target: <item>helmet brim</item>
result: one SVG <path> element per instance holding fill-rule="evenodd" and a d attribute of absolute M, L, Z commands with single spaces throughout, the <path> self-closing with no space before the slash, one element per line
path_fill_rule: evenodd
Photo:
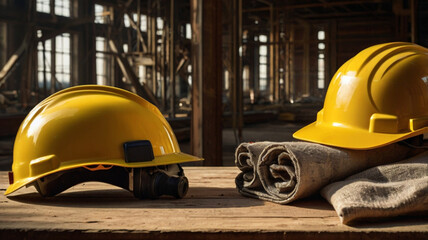
<path fill-rule="evenodd" d="M 42 174 L 21 179 L 15 182 L 8 187 L 4 194 L 4 195 L 8 195 L 29 184 L 30 184 L 38 179 L 51 174 L 58 172 L 75 168 L 87 166 L 92 165 L 110 165 L 123 167 L 130 168 L 136 168 L 149 167 L 174 164 L 187 162 L 200 161 L 205 160 L 195 156 L 180 152 L 174 152 L 174 153 L 157 156 L 151 161 L 143 162 L 139 162 L 127 163 L 122 160 L 124 159 L 113 159 L 98 161 L 87 161 L 84 163 L 72 164 L 63 165 L 56 169 Z"/>
<path fill-rule="evenodd" d="M 318 124 L 314 122 L 297 131 L 293 135 L 294 138 L 301 140 L 318 143 L 331 146 L 359 150 L 363 150 L 372 149 L 384 146 L 412 137 L 428 132 L 428 127 L 422 128 L 415 131 L 395 134 L 381 133 L 372 132 L 362 129 L 349 128 Z"/>

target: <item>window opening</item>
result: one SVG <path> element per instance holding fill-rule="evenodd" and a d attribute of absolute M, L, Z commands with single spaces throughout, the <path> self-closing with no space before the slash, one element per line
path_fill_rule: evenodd
<path fill-rule="evenodd" d="M 50 13 L 50 0 L 37 0 L 36 3 L 36 10 L 39 12 Z"/>
<path fill-rule="evenodd" d="M 97 4 L 95 4 L 94 8 L 95 14 L 95 18 L 94 22 L 100 24 L 106 24 L 107 22 L 105 11 L 106 13 L 107 9 L 105 6 Z"/>
<path fill-rule="evenodd" d="M 318 78 L 317 85 L 318 89 L 324 89 L 325 87 L 325 40 L 325 32 L 324 30 L 320 30 L 317 35 L 318 41 Z"/>
<path fill-rule="evenodd" d="M 70 17 L 71 13 L 71 7 L 70 0 L 55 0 L 53 8 L 54 7 L 53 11 L 55 15 Z M 47 13 L 51 13 L 52 11 L 50 3 L 50 0 L 36 0 L 36 10 L 39 12 Z"/>
<path fill-rule="evenodd" d="M 37 47 L 38 51 L 38 84 L 39 88 L 47 90 L 49 89 L 54 90 L 58 90 L 66 88 L 71 85 L 71 50 L 70 33 L 64 33 L 59 35 L 54 38 L 46 40 L 43 42 L 39 42 Z M 38 32 L 38 35 L 41 35 L 41 32 Z M 52 71 L 54 68 L 54 72 Z"/>
<path fill-rule="evenodd" d="M 258 39 L 259 39 L 260 44 L 259 49 L 259 86 L 260 90 L 267 90 L 268 84 L 268 45 L 266 44 L 268 40 L 266 35 L 259 35 Z"/>
<path fill-rule="evenodd" d="M 112 61 L 112 57 L 108 52 L 109 48 L 106 39 L 103 37 L 96 37 L 96 80 L 98 85 L 109 85 L 111 84 L 109 80 L 111 76 L 112 72 L 112 66 L 111 68 Z"/>
<path fill-rule="evenodd" d="M 61 16 L 70 17 L 70 1 L 68 0 L 55 0 L 54 3 L 55 9 L 54 13 L 57 15 Z"/>

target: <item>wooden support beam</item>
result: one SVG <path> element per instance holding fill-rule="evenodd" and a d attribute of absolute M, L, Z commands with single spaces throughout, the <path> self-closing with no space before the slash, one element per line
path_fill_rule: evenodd
<path fill-rule="evenodd" d="M 290 101 L 291 97 L 291 70 L 292 72 L 291 65 L 292 56 L 291 45 L 292 45 L 291 40 L 291 31 L 287 28 L 291 28 L 289 23 L 287 26 L 286 24 L 285 30 L 288 36 L 285 45 L 285 81 L 284 92 L 285 90 L 284 96 L 285 102 L 286 102 Z"/>
<path fill-rule="evenodd" d="M 280 100 L 280 70 L 279 72 L 280 66 L 279 62 L 280 60 L 280 33 L 280 29 L 279 16 L 278 11 L 274 10 L 273 13 L 273 17 L 274 25 L 273 23 L 274 31 L 274 43 L 272 43 L 274 46 L 274 80 L 275 84 L 274 99 L 277 104 Z"/>
<path fill-rule="evenodd" d="M 256 71 L 256 67 L 258 67 L 258 60 L 256 64 L 256 56 L 255 51 L 256 47 L 255 45 L 254 38 L 255 34 L 254 31 L 249 31 L 248 34 L 247 51 L 246 56 L 248 60 L 249 68 L 249 80 L 250 100 L 251 104 L 255 103 L 256 94 L 257 96 L 259 93 L 258 87 L 258 83 L 256 86 L 256 80 L 257 78 L 256 73 L 258 73 L 258 71 Z"/>
<path fill-rule="evenodd" d="M 4 84 L 7 78 L 7 77 L 13 69 L 14 69 L 15 65 L 21 57 L 27 48 L 29 43 L 29 34 L 28 32 L 26 37 L 24 37 L 24 40 L 20 46 L 15 52 L 9 59 L 3 67 L 0 72 L 0 87 Z"/>
<path fill-rule="evenodd" d="M 269 30 L 269 75 L 268 73 L 269 79 L 269 99 L 272 103 L 276 100 L 275 95 L 276 86 L 275 79 L 275 70 L 276 72 L 275 63 L 275 44 L 271 43 L 275 41 L 275 29 L 273 16 L 274 12 L 273 5 L 270 6 L 269 15 L 269 25 L 270 29 Z"/>
<path fill-rule="evenodd" d="M 140 29 L 139 24 L 135 23 L 132 17 L 132 15 L 127 12 L 125 13 L 128 17 L 129 22 L 132 28 L 136 31 L 137 35 L 137 39 L 139 43 L 137 45 L 138 48 L 136 49 L 139 49 L 140 44 L 141 44 L 143 53 L 147 53 L 147 47 L 146 45 Z M 138 22 L 140 18 L 138 16 Z M 139 51 L 139 50 L 136 51 L 140 52 Z"/>
<path fill-rule="evenodd" d="M 191 150 L 193 155 L 202 156 L 205 160 L 203 165 L 222 165 L 222 81 L 222 24 L 221 12 L 222 4 L 221 0 L 191 0 L 191 6 L 192 46 L 192 103 L 191 140 Z"/>
<path fill-rule="evenodd" d="M 326 61 L 328 67 L 327 69 L 325 82 L 324 95 L 325 96 L 328 87 L 331 79 L 335 73 L 338 68 L 337 63 L 337 44 L 336 40 L 337 36 L 337 21 L 335 20 L 330 20 L 328 35 L 327 42 L 328 40 L 328 45 L 329 53 L 327 57 L 327 63 Z"/>
<path fill-rule="evenodd" d="M 417 31 L 416 22 L 416 0 L 410 0 L 410 4 L 411 24 L 411 41 L 412 43 L 416 43 L 417 41 L 417 34 L 416 29 Z"/>
<path fill-rule="evenodd" d="M 295 24 L 290 25 L 290 29 L 289 33 L 290 35 L 289 48 L 289 66 L 288 64 L 289 70 L 289 96 L 288 98 L 292 104 L 296 99 L 296 78 L 295 63 L 296 59 L 295 54 L 295 45 L 296 47 L 295 40 L 295 33 L 296 29 Z"/>
<path fill-rule="evenodd" d="M 148 82 L 148 84 L 150 87 L 153 93 L 157 93 L 157 83 L 156 85 L 157 78 L 157 74 L 158 56 L 156 48 L 156 41 L 157 43 L 156 32 L 157 25 L 156 16 L 156 12 L 154 8 L 154 4 L 152 0 L 148 0 L 147 3 L 147 7 L 148 11 L 147 18 L 148 23 L 147 26 L 147 41 L 148 51 L 151 55 L 152 56 L 153 64 L 149 69 L 147 78 Z"/>
<path fill-rule="evenodd" d="M 176 80 L 175 71 L 176 67 L 175 54 L 175 47 L 176 29 L 177 27 L 175 23 L 175 19 L 177 14 L 175 13 L 176 9 L 175 4 L 174 5 L 175 0 L 170 0 L 170 4 L 169 29 L 169 34 L 168 38 L 169 38 L 168 44 L 169 48 L 168 50 L 169 56 L 168 66 L 170 83 L 168 87 L 171 89 L 169 89 L 170 95 L 170 105 L 169 114 L 170 118 L 175 118 L 176 108 L 175 110 L 176 86 Z"/>
<path fill-rule="evenodd" d="M 243 69 L 241 56 L 240 55 L 240 49 L 242 49 L 242 0 L 232 1 L 232 24 L 231 36 L 232 34 L 231 43 L 231 66 L 232 72 L 231 91 L 232 113 L 232 127 L 234 128 L 235 140 L 237 141 L 237 145 L 242 142 L 243 136 L 242 127 L 243 129 L 243 86 L 242 69 Z"/>
<path fill-rule="evenodd" d="M 109 46 L 112 52 L 115 53 L 115 57 L 118 64 L 124 76 L 132 83 L 136 90 L 136 93 L 150 102 L 156 106 L 160 106 L 156 98 L 150 90 L 145 84 L 140 83 L 138 78 L 133 69 L 129 63 L 127 59 L 122 56 L 122 53 L 117 46 L 117 45 L 114 40 L 109 40 Z"/>
<path fill-rule="evenodd" d="M 337 6 L 354 5 L 358 5 L 366 3 L 372 3 L 375 1 L 371 0 L 350 0 L 346 1 L 342 0 L 343 1 L 325 2 L 309 1 L 309 3 L 297 3 L 299 4 L 290 3 L 286 1 L 278 1 L 284 3 L 281 5 L 276 7 L 277 10 L 283 10 L 283 11 L 299 9 L 310 8 L 316 8 L 320 7 L 325 8 L 331 8 Z M 244 9 L 243 12 L 247 13 L 248 12 L 270 11 L 270 7 L 261 7 L 259 8 Z M 298 2 L 300 1 L 295 1 Z"/>
<path fill-rule="evenodd" d="M 306 22 L 302 22 L 303 27 L 304 31 L 303 42 L 304 40 L 303 47 L 303 79 L 304 83 L 303 87 L 302 92 L 305 95 L 310 95 L 311 93 L 311 87 L 317 88 L 316 87 L 316 85 L 312 86 L 311 84 L 310 73 L 310 36 L 311 26 L 310 24 Z"/>
<path fill-rule="evenodd" d="M 77 59 L 80 59 L 80 61 L 75 62 L 78 76 L 76 83 L 79 84 L 96 84 L 96 56 L 95 33 L 95 29 L 92 21 L 90 22 L 88 21 L 83 23 L 77 27 L 78 31 L 77 42 Z M 79 19 L 95 19 L 94 4 L 94 0 L 78 0 L 78 9 L 77 13 Z"/>

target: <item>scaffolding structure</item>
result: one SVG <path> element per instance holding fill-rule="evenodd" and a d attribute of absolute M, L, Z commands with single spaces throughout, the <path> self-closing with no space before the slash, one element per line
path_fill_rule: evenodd
<path fill-rule="evenodd" d="M 236 142 L 240 143 L 246 114 L 250 112 L 288 112 L 307 103 L 316 110 L 321 106 L 330 80 L 338 66 L 361 49 L 377 43 L 389 41 L 410 41 L 426 45 L 426 33 L 420 30 L 424 23 L 428 5 L 415 0 L 349 1 L 327 0 L 288 1 L 270 0 L 186 0 L 182 1 L 166 0 L 44 0 L 24 1 L 2 0 L 0 4 L 0 112 L 2 116 L 21 113 L 25 114 L 40 101 L 55 92 L 68 87 L 83 84 L 99 84 L 115 86 L 134 92 L 157 106 L 170 121 L 179 120 L 187 121 L 188 134 L 192 141 L 192 153 L 209 157 L 208 165 L 221 165 L 221 149 L 211 147 L 221 145 L 221 136 L 217 136 L 224 125 L 231 126 L 235 129 Z M 295 115 L 286 115 L 285 119 L 296 120 Z"/>

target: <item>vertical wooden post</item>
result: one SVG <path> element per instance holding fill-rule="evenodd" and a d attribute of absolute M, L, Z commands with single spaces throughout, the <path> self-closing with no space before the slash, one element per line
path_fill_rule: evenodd
<path fill-rule="evenodd" d="M 30 94 L 32 89 L 30 84 L 31 80 L 31 72 L 34 66 L 34 62 L 32 58 L 33 53 L 37 48 L 32 47 L 37 43 L 34 43 L 35 36 L 36 34 L 34 29 L 30 24 L 33 20 L 34 13 L 35 7 L 31 1 L 22 5 L 27 13 L 24 31 L 24 35 L 26 31 L 26 35 L 24 37 L 24 41 L 27 41 L 28 45 L 27 44 L 26 50 L 23 57 L 24 67 L 21 74 L 20 91 L 21 89 L 21 102 L 24 109 L 28 106 L 31 100 Z"/>
<path fill-rule="evenodd" d="M 161 39 L 162 39 L 161 50 L 162 51 L 161 56 L 161 63 L 160 61 L 161 69 L 161 87 L 162 107 L 162 111 L 165 112 L 167 111 L 168 103 L 167 95 L 167 91 L 168 77 L 167 78 L 168 72 L 167 66 L 168 56 L 167 58 L 168 52 L 168 46 L 169 46 L 167 34 L 168 34 L 166 30 L 164 29 L 168 29 L 167 26 L 168 26 L 167 19 L 165 19 L 163 23 L 163 28 Z"/>
<path fill-rule="evenodd" d="M 94 27 L 93 23 L 87 23 L 79 27 L 78 49 L 78 58 L 83 60 L 78 62 L 78 72 L 79 76 L 78 84 L 85 84 L 96 83 L 96 63 L 95 34 Z M 78 17 L 85 18 L 94 17 L 94 0 L 79 0 L 78 5 Z"/>
<path fill-rule="evenodd" d="M 274 62 L 274 69 L 273 67 L 275 89 L 274 92 L 274 100 L 277 104 L 280 100 L 280 83 L 279 78 L 280 80 L 280 74 L 279 70 L 280 66 L 279 64 L 280 42 L 279 38 L 280 32 L 279 15 L 277 10 L 273 10 L 272 12 L 273 16 L 272 22 L 273 20 L 274 39 L 273 43 L 274 49 L 273 54 L 275 55 L 273 56 Z"/>
<path fill-rule="evenodd" d="M 417 41 L 417 35 L 416 18 L 416 0 L 410 0 L 410 8 L 411 26 L 411 41 L 412 43 L 416 43 Z"/>
<path fill-rule="evenodd" d="M 232 23 L 232 50 L 231 59 L 233 72 L 232 73 L 232 106 L 232 117 L 233 127 L 235 130 L 235 139 L 237 139 L 239 143 L 242 142 L 243 136 L 243 130 L 242 132 L 243 124 L 243 90 L 242 67 L 242 63 L 240 55 L 240 49 L 242 46 L 242 0 L 234 0 L 232 4 L 234 13 Z"/>
<path fill-rule="evenodd" d="M 30 27 L 29 26 L 30 15 L 29 8 L 29 2 L 25 1 L 17 2 L 19 1 L 10 1 L 11 6 L 24 14 L 28 14 L 26 20 L 19 22 L 13 22 L 8 23 L 4 31 L 5 43 L 7 43 L 7 47 L 3 49 L 5 52 L 5 57 L 6 63 L 11 62 L 16 62 L 13 64 L 15 69 L 13 71 L 9 71 L 8 79 L 18 79 L 14 81 L 9 80 L 3 83 L 5 85 L 0 85 L 4 87 L 4 89 L 10 89 L 12 90 L 21 89 L 20 100 L 23 105 L 27 103 L 27 95 L 25 87 L 23 83 L 27 77 L 26 73 L 27 67 L 28 45 L 30 44 L 28 38 L 30 33 L 29 32 Z M 21 48 L 22 42 L 26 42 L 26 44 L 20 52 L 21 58 L 21 64 L 16 64 L 17 58 L 19 56 L 13 57 L 16 51 Z M 12 58 L 15 58 L 16 60 L 11 61 Z"/>
<path fill-rule="evenodd" d="M 148 0 L 147 4 L 148 14 L 148 27 L 147 31 L 148 37 L 148 50 L 152 58 L 153 62 L 153 64 L 150 69 L 150 75 L 151 79 L 148 79 L 149 84 L 148 85 L 152 88 L 151 89 L 155 96 L 157 95 L 157 85 L 156 81 L 157 77 L 157 56 L 158 56 L 156 48 L 156 17 L 155 10 L 153 6 L 155 0 Z"/>
<path fill-rule="evenodd" d="M 274 11 L 272 3 L 269 8 L 270 8 L 269 13 L 269 22 L 270 30 L 268 43 L 269 49 L 269 99 L 271 102 L 275 102 L 277 100 L 276 95 L 277 86 L 276 79 L 276 70 L 275 53 L 276 55 L 275 42 L 276 42 L 275 37 L 276 26 L 274 22 Z"/>
<path fill-rule="evenodd" d="M 56 92 L 56 84 L 57 82 L 56 75 L 56 37 L 55 37 L 51 39 L 51 50 L 50 67 L 51 76 L 50 83 L 50 94 L 52 94 Z M 55 54 L 51 54 L 54 53 L 55 53 Z"/>
<path fill-rule="evenodd" d="M 175 109 L 175 104 L 176 92 L 175 94 L 176 87 L 175 68 L 176 70 L 175 57 L 175 32 L 177 28 L 174 23 L 175 23 L 175 10 L 176 8 L 174 4 L 174 0 L 170 0 L 170 14 L 169 31 L 170 29 L 169 36 L 169 61 L 168 65 L 169 69 L 169 74 L 170 82 L 169 86 L 170 90 L 170 108 L 169 115 L 171 119 L 174 119 L 176 110 Z"/>
<path fill-rule="evenodd" d="M 289 99 L 292 104 L 296 99 L 296 88 L 295 59 L 295 24 L 291 24 L 290 29 L 289 53 Z"/>
<path fill-rule="evenodd" d="M 256 48 L 254 40 L 254 34 L 253 30 L 248 32 L 247 42 L 247 46 L 249 50 L 247 52 L 247 57 L 249 60 L 249 82 L 250 98 L 251 104 L 254 104 L 256 95 L 258 90 L 258 88 L 256 88 L 256 80 L 255 82 L 256 77 L 256 73 L 255 68 L 259 65 L 255 63 L 255 48 Z"/>
<path fill-rule="evenodd" d="M 337 24 L 336 20 L 331 20 L 330 24 L 329 25 L 328 39 L 329 53 L 331 53 L 327 56 L 328 66 L 328 74 L 326 74 L 325 84 L 324 95 L 325 96 L 328 87 L 330 82 L 338 67 L 337 64 L 337 41 L 336 43 L 337 35 Z"/>
<path fill-rule="evenodd" d="M 222 54 L 221 0 L 191 0 L 192 51 L 192 96 L 191 139 L 191 150 L 194 155 L 201 156 L 205 159 L 204 165 L 217 166 L 222 165 L 222 70 Z"/>
<path fill-rule="evenodd" d="M 313 90 L 314 89 L 316 88 L 316 85 L 312 85 L 310 77 L 310 31 L 310 26 L 307 22 L 303 22 L 302 25 L 304 30 L 303 43 L 303 89 L 300 90 L 302 95 L 303 94 L 311 95 L 311 86 Z"/>

